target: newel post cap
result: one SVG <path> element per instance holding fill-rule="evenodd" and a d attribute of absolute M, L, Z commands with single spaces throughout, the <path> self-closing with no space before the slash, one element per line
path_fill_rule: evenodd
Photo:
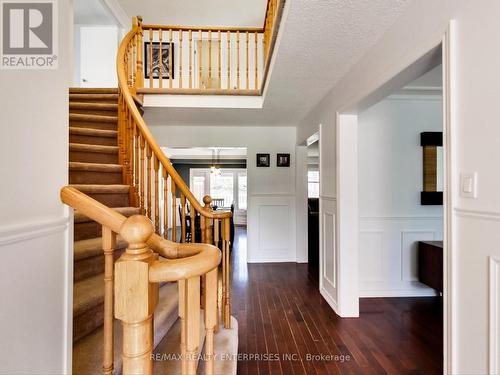
<path fill-rule="evenodd" d="M 123 238 L 129 245 L 129 249 L 130 248 L 134 249 L 146 247 L 146 242 L 151 236 L 154 232 L 154 228 L 152 223 L 147 217 L 140 215 L 133 215 L 126 219 L 122 225 L 120 229 L 120 234 Z"/>
<path fill-rule="evenodd" d="M 203 201 L 205 205 L 205 207 L 210 206 L 212 202 L 212 198 L 208 195 L 206 195 L 203 197 Z"/>

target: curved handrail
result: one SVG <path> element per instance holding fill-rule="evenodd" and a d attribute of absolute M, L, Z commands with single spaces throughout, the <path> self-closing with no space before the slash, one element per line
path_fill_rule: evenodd
<path fill-rule="evenodd" d="M 201 260 L 203 264 L 208 258 L 212 267 L 205 270 L 205 273 L 219 264 L 220 260 L 220 250 L 218 257 L 214 257 L 212 253 L 214 249 L 218 249 L 211 245 L 205 244 L 178 243 L 167 240 L 154 233 L 153 233 L 147 242 L 153 251 L 165 258 L 169 259 L 168 268 L 161 272 L 171 275 L 175 273 L 192 277 L 197 275 L 191 275 L 185 267 L 189 268 L 188 265 L 194 261 Z M 60 194 L 62 202 L 72 207 L 96 222 L 111 229 L 114 233 L 120 233 L 120 229 L 127 218 L 123 215 L 99 202 L 76 189 L 72 187 L 66 186 L 61 189 Z M 181 258 L 182 262 L 171 260 Z M 162 269 L 159 265 L 156 269 Z M 202 267 L 197 264 L 197 268 Z M 163 264 L 164 261 L 159 261 Z"/>
<path fill-rule="evenodd" d="M 128 85 L 124 63 L 128 44 L 132 42 L 133 38 L 140 32 L 141 27 L 135 24 L 129 33 L 128 32 L 121 42 L 117 55 L 117 65 L 118 83 L 125 102 L 142 135 L 152 151 L 181 192 L 196 210 L 204 217 L 212 219 L 219 219 L 230 218 L 232 215 L 230 211 L 224 212 L 215 212 L 207 210 L 200 204 L 176 170 L 172 165 L 168 157 L 162 152 L 155 139 L 149 130 L 136 105 L 132 94 Z"/>

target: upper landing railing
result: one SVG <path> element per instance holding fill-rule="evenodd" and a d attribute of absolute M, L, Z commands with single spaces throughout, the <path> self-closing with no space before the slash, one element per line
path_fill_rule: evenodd
<path fill-rule="evenodd" d="M 260 28 L 175 26 L 144 24 L 141 17 L 134 17 L 133 30 L 136 31 L 123 62 L 126 70 L 128 86 L 137 94 L 151 94 L 158 93 L 169 94 L 248 95 L 261 95 L 265 84 L 285 0 L 268 0 L 264 25 Z"/>

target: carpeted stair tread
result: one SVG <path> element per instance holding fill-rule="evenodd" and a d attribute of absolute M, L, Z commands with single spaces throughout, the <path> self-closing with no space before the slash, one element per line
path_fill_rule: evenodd
<path fill-rule="evenodd" d="M 86 194 L 123 194 L 128 193 L 130 189 L 130 185 L 116 184 L 109 185 L 87 184 L 73 184 L 69 185 Z"/>
<path fill-rule="evenodd" d="M 172 360 L 160 359 L 163 358 L 180 358 L 181 354 L 181 349 L 180 345 L 181 341 L 181 321 L 179 318 L 155 348 L 154 353 L 154 375 L 175 374 L 181 374 L 181 360 Z M 200 311 L 200 337 L 199 354 L 202 351 L 205 339 L 205 332 L 204 315 L 203 311 Z"/>
<path fill-rule="evenodd" d="M 98 305 L 104 301 L 104 277 L 103 273 L 98 275 L 94 276 L 75 283 L 73 287 L 73 317 L 80 315 Z"/>
<path fill-rule="evenodd" d="M 84 94 L 82 93 L 91 94 L 118 94 L 118 88 L 104 88 L 76 87 L 72 87 L 70 88 L 69 89 L 69 93 L 72 94 Z"/>
<path fill-rule="evenodd" d="M 74 344 L 73 349 L 73 375 L 92 375 L 102 373 L 103 339 L 103 327 L 91 333 Z M 159 295 L 159 302 L 155 309 L 154 318 L 154 335 L 155 339 L 154 344 L 156 348 L 163 337 L 171 328 L 178 319 L 178 290 L 177 283 L 168 283 L 160 288 Z M 121 368 L 122 329 L 120 321 L 115 320 L 114 324 L 115 330 L 115 339 L 114 343 L 115 351 L 115 367 L 114 374 L 121 374 Z"/>
<path fill-rule="evenodd" d="M 119 164 L 94 163 L 78 162 L 69 162 L 69 169 L 73 171 L 79 171 L 100 172 L 104 172 L 117 173 L 122 172 L 123 167 Z"/>
<path fill-rule="evenodd" d="M 70 151 L 81 152 L 88 152 L 99 153 L 116 154 L 120 151 L 119 150 L 118 146 L 95 145 L 91 144 L 70 143 L 69 145 Z"/>
<path fill-rule="evenodd" d="M 112 111 L 117 111 L 118 107 L 118 103 L 110 103 L 88 102 L 78 102 L 74 101 L 69 103 L 69 106 L 70 110 L 89 110 Z"/>
<path fill-rule="evenodd" d="M 107 130 L 90 128 L 70 127 L 69 130 L 70 135 L 90 136 L 95 137 L 116 138 L 118 132 L 115 130 Z"/>
<path fill-rule="evenodd" d="M 118 120 L 117 116 L 91 114 L 71 113 L 70 112 L 69 117 L 70 122 L 73 121 L 91 122 L 106 123 L 116 123 Z"/>
<path fill-rule="evenodd" d="M 96 237 L 98 238 L 87 239 L 74 242 L 74 261 L 86 259 L 95 256 L 103 254 L 102 245 L 102 237 Z M 117 249 L 124 249 L 128 244 L 119 236 L 117 236 Z"/>
<path fill-rule="evenodd" d="M 127 217 L 140 214 L 140 208 L 136 207 L 116 207 L 111 209 L 118 212 Z M 87 222 L 94 221 L 83 214 L 77 211 L 75 211 L 74 216 L 74 223 L 78 223 Z"/>

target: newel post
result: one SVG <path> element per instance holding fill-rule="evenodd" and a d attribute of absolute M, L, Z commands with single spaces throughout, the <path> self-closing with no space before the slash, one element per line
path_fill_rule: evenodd
<path fill-rule="evenodd" d="M 205 227 L 204 242 L 208 244 L 213 244 L 213 219 L 206 217 L 204 218 L 205 222 Z M 204 206 L 203 210 L 210 214 L 212 212 L 212 208 L 211 203 L 212 203 L 212 199 L 209 195 L 205 195 L 203 198 Z"/>
<path fill-rule="evenodd" d="M 143 62 L 143 37 L 142 20 L 143 22 L 142 16 L 134 16 L 132 22 L 133 26 L 138 28 L 137 38 L 136 73 L 136 81 L 135 83 L 136 89 L 143 88 L 144 86 Z"/>
<path fill-rule="evenodd" d="M 135 215 L 128 218 L 121 227 L 120 234 L 128 244 L 126 251 L 115 264 L 115 317 L 122 321 L 123 333 L 123 343 L 122 354 L 124 375 L 134 374 L 149 375 L 153 373 L 153 364 L 152 357 L 154 340 L 153 335 L 153 313 L 158 300 L 158 283 L 149 283 L 149 265 L 158 258 L 148 247 L 146 242 L 153 233 L 153 225 L 145 216 Z"/>

